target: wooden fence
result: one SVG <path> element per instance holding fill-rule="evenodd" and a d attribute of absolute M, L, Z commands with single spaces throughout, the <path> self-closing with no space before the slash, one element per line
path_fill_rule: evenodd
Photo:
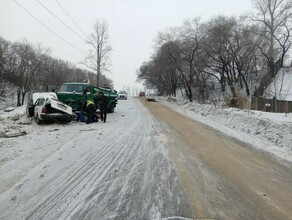
<path fill-rule="evenodd" d="M 265 111 L 270 112 L 287 113 L 292 112 L 292 101 L 290 101 L 276 100 L 275 98 L 271 99 L 266 99 L 262 97 L 252 97 L 251 109 L 254 110 Z"/>

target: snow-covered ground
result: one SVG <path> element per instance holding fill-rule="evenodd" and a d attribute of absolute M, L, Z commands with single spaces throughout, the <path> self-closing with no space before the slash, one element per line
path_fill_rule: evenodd
<path fill-rule="evenodd" d="M 37 125 L 33 118 L 27 118 L 24 105 L 9 112 L 0 111 L 0 218 L 11 219 L 6 216 L 12 216 L 16 219 L 54 219 L 57 215 L 62 219 L 96 219 L 101 216 L 107 219 L 123 216 L 133 219 L 140 213 L 144 213 L 140 219 L 153 216 L 149 219 L 161 219 L 161 210 L 168 214 L 176 214 L 175 209 L 187 212 L 186 203 L 178 199 L 178 195 L 183 192 L 179 185 L 171 167 L 166 165 L 172 163 L 169 159 L 165 150 L 168 146 L 160 126 L 156 126 L 157 121 L 142 105 L 138 100 L 132 97 L 119 103 L 115 113 L 109 114 L 107 123 L 96 123 L 88 125 L 81 122 L 73 122 L 65 125 L 57 124 L 51 124 Z M 186 101 L 163 98 L 160 102 L 190 117 L 242 141 L 249 143 L 254 147 L 268 152 L 291 165 L 292 159 L 292 115 L 278 114 L 218 107 L 210 105 L 203 105 Z M 176 184 L 175 188 L 181 190 L 168 192 L 168 183 Z M 143 198 L 143 205 L 135 203 Z M 23 135 L 11 138 L 6 136 Z M 135 207 L 132 209 L 125 209 L 125 207 Z M 172 179 L 166 178 L 167 173 Z M 163 208 L 156 210 L 157 206 Z M 170 200 L 165 203 L 166 198 Z"/>
<path fill-rule="evenodd" d="M 266 151 L 277 157 L 279 159 L 285 161 L 292 162 L 292 113 L 284 114 L 286 113 L 275 113 L 256 111 L 244 109 L 243 110 L 235 108 L 225 108 L 218 106 L 204 104 L 192 103 L 179 99 L 177 100 L 173 98 L 161 98 L 160 101 L 181 113 L 210 126 L 232 137 L 234 137 L 242 141 L 250 144 L 254 147 L 261 150 Z"/>
<path fill-rule="evenodd" d="M 234 108 L 224 108 L 217 106 L 201 104 L 180 100 L 176 100 L 172 98 L 160 98 L 159 101 L 167 105 L 181 113 L 210 126 L 242 141 L 249 143 L 255 148 L 269 152 L 279 158 L 287 161 L 292 162 L 292 113 L 285 114 L 283 113 L 273 113 L 256 111 L 242 110 Z M 15 138 L 9 146 L 4 145 L 5 138 L 1 138 L 1 134 L 5 134 L 9 135 L 18 134 L 25 132 L 35 134 L 30 138 L 46 142 L 46 138 L 50 138 L 53 133 L 55 128 L 49 128 L 53 125 L 47 127 L 36 125 L 32 118 L 27 118 L 25 111 L 25 106 L 21 106 L 10 112 L 0 111 L 0 166 L 14 160 L 17 155 L 28 159 L 22 160 L 24 164 L 17 164 L 18 167 L 25 167 L 34 159 L 36 164 L 44 155 L 48 154 L 52 151 L 57 150 L 52 148 L 39 150 L 37 146 L 30 146 L 24 145 Z M 64 135 L 68 136 L 68 125 L 64 125 Z M 107 125 L 108 132 L 116 128 Z M 45 130 L 47 132 L 45 136 L 43 134 Z M 12 172 L 22 172 L 16 170 Z M 31 161 L 28 164 L 27 160 Z"/>
<path fill-rule="evenodd" d="M 49 124 L 37 125 L 34 120 L 25 116 L 23 106 L 7 113 L 1 112 L 0 117 L 0 131 L 5 135 L 21 134 L 25 131 L 26 135 L 13 138 L 0 138 L 0 219 L 6 220 L 15 219 L 151 219 L 161 219 L 161 215 L 170 216 L 176 215 L 187 216 L 190 211 L 186 197 L 174 174 L 174 168 L 170 165 L 165 152 L 167 148 L 167 141 L 158 123 L 137 98 L 130 98 L 126 100 L 120 101 L 114 113 L 108 115 L 106 124 L 101 122 L 89 124 L 82 122 L 74 122 L 67 124 Z M 175 191 L 169 191 L 172 187 Z"/>

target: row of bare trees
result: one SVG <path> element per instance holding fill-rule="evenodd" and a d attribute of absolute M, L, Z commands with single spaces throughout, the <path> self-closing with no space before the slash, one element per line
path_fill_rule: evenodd
<path fill-rule="evenodd" d="M 78 68 L 73 64 L 63 60 L 54 58 L 50 56 L 50 49 L 45 49 L 39 45 L 35 46 L 26 41 L 18 42 L 10 42 L 0 37 L 0 97 L 4 97 L 11 84 L 15 88 L 17 88 L 17 107 L 23 104 L 27 93 L 33 91 L 39 91 L 50 86 L 53 88 L 58 89 L 62 83 L 72 81 L 80 82 L 88 80 L 95 85 L 97 84 L 96 74 L 90 71 Z M 100 83 L 98 84 L 112 86 L 113 82 L 101 74 L 99 78 Z"/>
<path fill-rule="evenodd" d="M 283 64 L 292 43 L 291 30 L 292 32 L 292 2 L 287 0 L 254 0 L 253 3 L 258 13 L 245 16 L 237 17 L 218 16 L 206 22 L 201 22 L 199 18 L 188 20 L 178 27 L 172 28 L 162 33 L 159 33 L 156 42 L 156 49 L 150 60 L 142 64 L 138 72 L 138 80 L 144 81 L 147 87 L 156 88 L 161 94 L 174 95 L 179 87 L 184 90 L 190 101 L 195 98 L 201 100 L 208 99 L 209 95 L 216 90 L 216 85 L 220 85 L 220 93 L 228 91 L 233 98 L 237 98 L 240 93 L 246 96 L 250 96 L 252 92 L 260 96 L 264 94 L 264 88 L 266 88 Z"/>

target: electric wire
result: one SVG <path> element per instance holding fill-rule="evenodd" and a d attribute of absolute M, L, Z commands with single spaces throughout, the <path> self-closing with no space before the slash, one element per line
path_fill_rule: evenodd
<path fill-rule="evenodd" d="M 50 10 L 43 4 L 38 0 L 35 0 L 45 9 L 52 15 L 60 22 L 66 27 L 73 33 L 78 36 L 78 37 L 84 41 L 87 41 L 81 37 L 78 33 L 71 28 L 59 18 Z"/>
<path fill-rule="evenodd" d="M 71 20 L 82 33 L 87 37 L 86 33 L 83 31 L 83 30 L 77 23 L 69 14 L 65 9 L 60 3 L 58 0 L 56 0 L 56 1 L 63 10 Z"/>
<path fill-rule="evenodd" d="M 86 54 L 87 53 L 83 51 L 67 41 L 51 29 L 42 22 L 30 12 L 19 3 L 15 0 L 12 0 L 25 11 L 31 16 L 39 23 L 52 33 L 57 37 L 63 41 L 67 44 L 74 48 L 75 49 L 81 52 Z"/>

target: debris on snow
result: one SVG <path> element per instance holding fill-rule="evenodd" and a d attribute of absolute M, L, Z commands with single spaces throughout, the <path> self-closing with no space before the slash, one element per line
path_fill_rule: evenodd
<path fill-rule="evenodd" d="M 12 138 L 20 136 L 23 136 L 27 134 L 27 132 L 26 131 L 16 132 L 18 133 L 6 134 L 6 133 L 2 131 L 2 133 L 0 130 L 0 138 Z"/>
<path fill-rule="evenodd" d="M 10 112 L 14 110 L 16 108 L 14 107 L 9 107 L 5 109 L 4 108 L 4 112 Z"/>

